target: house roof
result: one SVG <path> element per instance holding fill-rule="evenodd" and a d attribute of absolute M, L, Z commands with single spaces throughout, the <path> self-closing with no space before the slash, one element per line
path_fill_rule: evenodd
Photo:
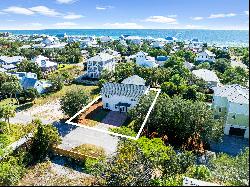
<path fill-rule="evenodd" d="M 148 53 L 141 51 L 139 52 L 135 55 L 139 56 L 143 55 L 141 56 L 147 56 L 148 54 Z"/>
<path fill-rule="evenodd" d="M 122 81 L 122 84 L 126 84 L 141 85 L 145 85 L 146 81 L 142 78 L 137 75 L 132 75 L 134 76 L 131 76 L 127 78 Z"/>
<path fill-rule="evenodd" d="M 157 56 L 156 59 L 158 61 L 167 61 L 169 58 L 169 56 Z"/>
<path fill-rule="evenodd" d="M 174 40 L 177 40 L 177 38 L 168 36 L 169 37 L 164 38 L 169 41 L 172 40 L 170 41 Z"/>
<path fill-rule="evenodd" d="M 6 72 L 7 70 L 3 68 L 0 67 L 0 72 Z"/>
<path fill-rule="evenodd" d="M 202 52 L 201 53 L 201 54 L 204 53 L 208 55 L 208 56 L 212 56 L 215 57 L 216 55 L 210 51 L 206 50 Z"/>
<path fill-rule="evenodd" d="M 36 57 L 33 59 L 34 62 L 38 64 L 38 66 L 43 67 L 52 67 L 57 66 L 57 63 L 49 61 L 49 58 L 48 58 L 44 56 L 40 55 Z M 47 62 L 45 63 L 41 62 L 43 61 Z"/>
<path fill-rule="evenodd" d="M 87 60 L 90 61 L 95 61 L 99 62 L 102 61 L 106 61 L 114 58 L 114 56 L 107 53 L 99 53 L 99 54 Z"/>
<path fill-rule="evenodd" d="M 199 78 L 200 78 L 207 82 L 218 82 L 218 83 L 220 82 L 219 79 L 215 73 L 215 72 L 205 69 L 200 69 L 198 70 L 193 70 L 192 73 Z"/>
<path fill-rule="evenodd" d="M 17 67 L 13 64 L 8 64 L 6 65 L 2 65 L 3 68 L 7 70 L 15 69 Z"/>
<path fill-rule="evenodd" d="M 185 67 L 189 69 L 193 68 L 194 67 L 196 66 L 194 64 L 187 61 L 185 61 L 184 64 Z"/>
<path fill-rule="evenodd" d="M 147 87 L 143 85 L 126 84 L 112 83 L 105 83 L 102 88 L 101 90 L 101 94 L 115 95 L 119 96 L 123 96 L 137 98 L 143 95 L 146 91 L 148 87 Z"/>
<path fill-rule="evenodd" d="M 22 87 L 25 89 L 32 88 L 34 88 L 36 83 L 38 80 L 37 79 L 29 78 L 25 78 L 22 83 Z"/>
<path fill-rule="evenodd" d="M 248 68 L 246 65 L 239 61 L 231 60 L 231 66 L 234 67 L 240 67 L 246 69 Z"/>
<path fill-rule="evenodd" d="M 234 85 L 228 85 L 221 87 L 213 87 L 214 93 L 215 96 L 226 97 L 230 102 L 239 103 L 249 104 L 249 89 L 248 89 L 237 84 L 232 84 Z"/>
<path fill-rule="evenodd" d="M 19 56 L 11 56 L 13 57 L 5 56 L 0 56 L 0 61 L 2 61 L 6 63 L 7 64 L 11 64 L 17 62 L 21 62 L 24 58 L 25 57 Z"/>

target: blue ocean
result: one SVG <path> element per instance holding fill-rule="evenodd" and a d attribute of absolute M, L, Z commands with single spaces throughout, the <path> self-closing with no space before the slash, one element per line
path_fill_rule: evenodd
<path fill-rule="evenodd" d="M 123 34 L 144 37 L 150 36 L 154 38 L 165 38 L 168 36 L 176 37 L 179 40 L 190 40 L 198 37 L 199 41 L 206 42 L 210 44 L 214 44 L 230 46 L 249 46 L 249 31 L 245 30 L 199 30 L 177 29 L 166 29 L 162 30 L 148 29 L 49 29 L 47 30 L 15 30 L 7 31 L 15 34 L 40 34 L 53 35 L 55 36 L 59 34 L 76 35 L 100 36 L 112 36 L 113 38 L 117 38 Z M 1 32 L 8 32 L 6 31 L 0 31 Z"/>

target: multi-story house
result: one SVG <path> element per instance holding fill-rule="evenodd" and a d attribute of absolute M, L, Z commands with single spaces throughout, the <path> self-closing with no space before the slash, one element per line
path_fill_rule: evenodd
<path fill-rule="evenodd" d="M 115 66 L 116 60 L 115 56 L 111 55 L 107 53 L 99 53 L 99 54 L 95 56 L 88 59 L 87 62 L 87 76 L 90 78 L 100 78 L 102 70 L 106 69 L 106 70 L 110 71 L 114 71 L 115 70 Z"/>
<path fill-rule="evenodd" d="M 213 88 L 214 92 L 213 97 L 213 103 L 212 105 L 214 110 L 215 116 L 219 117 L 224 117 L 225 121 L 224 132 L 227 135 L 240 135 L 246 137 L 244 138 L 249 138 L 249 89 L 248 89 L 236 84 L 232 85 L 228 85 L 221 87 L 215 87 Z"/>

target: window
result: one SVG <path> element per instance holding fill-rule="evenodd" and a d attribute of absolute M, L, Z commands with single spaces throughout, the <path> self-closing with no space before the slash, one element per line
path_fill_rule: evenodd
<path fill-rule="evenodd" d="M 108 102 L 107 104 L 106 102 L 106 108 L 110 107 L 109 106 Z"/>
<path fill-rule="evenodd" d="M 234 115 L 233 114 L 232 119 L 236 119 L 236 115 Z"/>
<path fill-rule="evenodd" d="M 223 111 L 221 110 L 223 109 L 219 108 L 219 112 Z"/>

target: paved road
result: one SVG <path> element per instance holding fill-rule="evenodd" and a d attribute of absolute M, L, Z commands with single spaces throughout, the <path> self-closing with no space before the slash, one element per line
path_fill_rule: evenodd
<path fill-rule="evenodd" d="M 32 122 L 32 120 L 38 118 L 36 117 L 35 117 L 27 113 L 24 113 L 18 112 L 14 118 L 10 118 L 10 123 L 22 124 L 26 124 Z M 40 118 L 42 122 L 42 123 L 46 124 L 53 123 L 54 120 L 48 120 L 41 118 Z"/>
<path fill-rule="evenodd" d="M 240 153 L 241 150 L 243 150 L 247 147 L 249 147 L 249 140 L 244 138 L 234 136 L 230 136 L 224 135 L 222 143 L 212 143 L 211 146 L 211 151 L 213 151 L 217 153 L 222 152 L 226 153 L 230 155 L 235 156 Z"/>
<path fill-rule="evenodd" d="M 63 123 L 58 123 L 54 125 L 59 129 L 59 131 L 62 137 L 62 144 L 58 147 L 69 150 L 77 146 L 84 144 L 91 144 L 103 147 L 105 150 L 107 154 L 111 154 L 115 152 L 119 139 L 118 138 L 102 132 L 100 132 L 93 130 L 75 126 Z"/>

